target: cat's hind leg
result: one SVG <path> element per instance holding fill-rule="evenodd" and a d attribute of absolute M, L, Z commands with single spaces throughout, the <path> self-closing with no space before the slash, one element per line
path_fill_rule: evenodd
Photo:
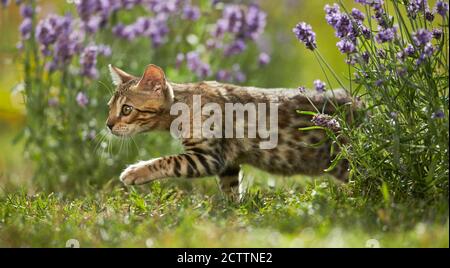
<path fill-rule="evenodd" d="M 232 166 L 228 167 L 218 175 L 219 181 L 219 185 L 222 192 L 228 200 L 235 202 L 240 202 L 242 195 L 240 187 L 242 182 L 242 172 L 239 166 Z"/>

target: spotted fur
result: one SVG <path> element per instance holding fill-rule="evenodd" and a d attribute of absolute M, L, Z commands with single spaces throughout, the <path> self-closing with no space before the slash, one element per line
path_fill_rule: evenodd
<path fill-rule="evenodd" d="M 107 125 L 115 135 L 127 136 L 154 130 L 168 130 L 174 117 L 169 114 L 171 104 L 178 102 L 186 103 L 192 109 L 192 96 L 196 94 L 202 96 L 202 105 L 213 102 L 223 106 L 227 103 L 265 103 L 276 102 L 280 104 L 278 110 L 278 144 L 275 148 L 264 150 L 259 148 L 261 137 L 251 138 L 185 138 L 181 140 L 185 150 L 183 154 L 167 156 L 131 165 L 122 172 L 120 179 L 125 185 L 136 185 L 168 177 L 195 178 L 214 175 L 219 177 L 221 190 L 232 198 L 236 198 L 240 182 L 240 168 L 242 164 L 248 164 L 274 174 L 290 175 L 301 174 L 314 176 L 323 174 L 330 164 L 335 155 L 330 154 L 332 143 L 328 140 L 318 147 L 310 146 L 327 139 L 324 130 L 299 131 L 298 128 L 311 126 L 311 116 L 297 114 L 297 110 L 315 110 L 312 104 L 326 113 L 333 113 L 337 105 L 352 104 L 352 100 L 344 90 L 329 91 L 321 94 L 312 91 L 304 94 L 292 89 L 268 89 L 239 86 L 214 82 L 179 84 L 167 81 L 162 70 L 157 66 L 149 65 L 140 79 L 111 66 L 117 86 L 116 92 L 109 103 L 110 110 Z M 338 179 L 345 181 L 348 175 L 348 163 L 344 159 L 329 173 Z M 134 108 L 130 115 L 124 115 L 121 111 L 126 104 Z M 248 124 L 244 119 L 243 124 Z"/>

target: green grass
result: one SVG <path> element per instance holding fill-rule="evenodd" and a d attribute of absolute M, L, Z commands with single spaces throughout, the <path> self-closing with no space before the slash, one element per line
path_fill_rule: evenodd
<path fill-rule="evenodd" d="M 69 239 L 77 239 L 82 247 L 295 247 L 364 247 L 377 244 L 381 247 L 449 247 L 448 201 L 444 201 L 431 207 L 417 201 L 409 204 L 374 204 L 352 195 L 350 185 L 339 184 L 325 178 L 310 181 L 303 178 L 275 178 L 275 183 L 263 173 L 252 169 L 246 169 L 246 182 L 255 181 L 248 189 L 247 197 L 240 205 L 225 201 L 220 194 L 215 179 L 200 179 L 191 181 L 167 180 L 136 188 L 127 188 L 112 180 L 101 189 L 86 186 L 84 193 L 65 195 L 61 193 L 47 193 L 23 189 L 4 188 L 0 198 L 0 247 L 64 247 Z"/>

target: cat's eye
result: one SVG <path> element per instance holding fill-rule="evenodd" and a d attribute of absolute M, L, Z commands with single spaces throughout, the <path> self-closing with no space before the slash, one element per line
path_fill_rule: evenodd
<path fill-rule="evenodd" d="M 132 112 L 133 108 L 132 106 L 127 105 L 123 105 L 122 107 L 122 111 L 121 111 L 123 115 L 127 116 L 128 115 Z"/>

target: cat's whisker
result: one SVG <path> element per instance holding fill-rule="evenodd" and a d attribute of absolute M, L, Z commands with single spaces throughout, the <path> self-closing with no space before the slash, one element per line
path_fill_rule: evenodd
<path fill-rule="evenodd" d="M 102 81 L 98 81 L 99 84 L 108 90 L 111 95 L 113 95 L 114 91 L 114 89 L 113 89 L 107 85 L 103 82 Z"/>
<path fill-rule="evenodd" d="M 106 138 L 107 133 L 105 133 L 105 130 L 103 130 L 101 131 L 95 135 L 94 140 L 96 140 L 96 143 L 94 149 L 94 153 L 98 154 L 100 148 L 102 144 Z"/>
<path fill-rule="evenodd" d="M 139 148 L 137 144 L 134 139 L 134 137 L 130 137 L 132 142 L 134 145 L 138 154 L 139 154 Z"/>

